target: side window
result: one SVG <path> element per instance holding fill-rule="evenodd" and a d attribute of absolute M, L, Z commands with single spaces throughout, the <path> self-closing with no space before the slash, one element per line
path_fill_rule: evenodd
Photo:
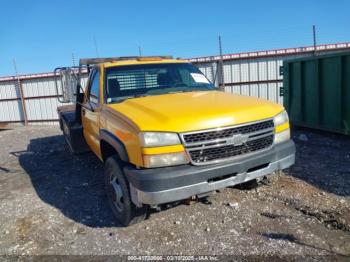
<path fill-rule="evenodd" d="M 97 104 L 99 103 L 99 96 L 100 84 L 99 80 L 100 76 L 99 71 L 96 71 L 93 76 L 92 79 L 92 81 L 90 89 L 90 93 L 89 98 L 90 102 Z"/>

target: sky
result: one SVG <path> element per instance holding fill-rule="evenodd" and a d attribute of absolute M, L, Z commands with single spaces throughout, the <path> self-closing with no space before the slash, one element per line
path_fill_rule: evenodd
<path fill-rule="evenodd" d="M 59 66 L 70 66 L 77 63 L 80 57 L 97 57 L 138 55 L 141 48 L 141 55 L 169 55 L 186 58 L 219 54 L 218 35 L 222 37 L 223 53 L 231 53 L 313 45 L 312 26 L 316 26 L 318 44 L 342 42 L 350 41 L 350 0 L 294 0 L 290 1 L 256 0 L 235 1 L 231 0 L 143 0 L 111 1 L 103 0 L 94 1 L 64 0 L 57 1 L 37 0 L 0 0 L 0 76 L 15 75 L 14 62 L 16 62 L 18 74 L 48 72 Z"/>

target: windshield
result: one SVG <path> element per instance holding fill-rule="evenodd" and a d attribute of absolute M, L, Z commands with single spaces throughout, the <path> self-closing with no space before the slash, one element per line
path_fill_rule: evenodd
<path fill-rule="evenodd" d="M 106 69 L 106 98 L 107 103 L 111 103 L 120 102 L 126 99 L 131 98 L 151 95 L 155 95 L 171 93 L 186 92 L 205 90 L 217 90 L 214 86 L 199 70 L 199 69 L 188 63 L 168 63 L 166 64 L 152 64 L 140 65 L 120 66 Z"/>

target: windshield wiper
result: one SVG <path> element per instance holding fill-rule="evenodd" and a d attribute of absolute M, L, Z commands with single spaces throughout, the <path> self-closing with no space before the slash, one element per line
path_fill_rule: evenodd
<path fill-rule="evenodd" d="M 183 93 L 187 91 L 184 90 L 181 90 L 177 91 L 170 91 L 163 94 L 170 94 Z"/>
<path fill-rule="evenodd" d="M 128 100 L 133 98 L 137 98 L 149 96 L 148 94 L 136 94 L 138 95 L 133 95 L 121 97 L 112 98 L 112 104 L 113 102 L 117 103 L 124 102 L 122 101 Z"/>
<path fill-rule="evenodd" d="M 133 96 L 134 98 L 145 97 L 151 95 L 146 93 L 145 93 L 143 94 L 138 94 Z"/>

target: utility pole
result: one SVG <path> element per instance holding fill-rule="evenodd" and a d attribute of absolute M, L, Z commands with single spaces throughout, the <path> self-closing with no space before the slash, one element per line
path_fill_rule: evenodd
<path fill-rule="evenodd" d="M 93 40 L 96 54 L 96 55 L 99 59 L 99 54 L 97 44 L 95 37 L 96 36 L 93 36 Z"/>
<path fill-rule="evenodd" d="M 138 47 L 139 53 L 140 58 L 142 55 L 142 53 L 141 46 Z"/>
<path fill-rule="evenodd" d="M 316 27 L 317 26 L 313 25 L 313 41 L 314 51 L 314 55 L 316 55 L 317 49 L 316 51 L 317 46 L 316 39 Z"/>
<path fill-rule="evenodd" d="M 15 59 L 13 59 L 13 62 L 15 73 L 17 80 L 17 85 L 19 92 L 22 108 L 23 116 L 25 125 L 27 126 L 28 124 L 27 113 L 25 105 L 24 96 L 21 82 L 18 74 L 17 65 Z"/>
<path fill-rule="evenodd" d="M 72 63 L 75 68 L 75 57 L 73 52 L 72 54 Z"/>
<path fill-rule="evenodd" d="M 220 56 L 218 72 L 219 72 L 219 76 L 218 80 L 219 84 L 219 87 L 223 92 L 224 88 L 224 75 L 223 64 L 223 60 L 222 43 L 221 37 L 220 34 L 218 39 L 219 41 L 219 48 Z"/>

